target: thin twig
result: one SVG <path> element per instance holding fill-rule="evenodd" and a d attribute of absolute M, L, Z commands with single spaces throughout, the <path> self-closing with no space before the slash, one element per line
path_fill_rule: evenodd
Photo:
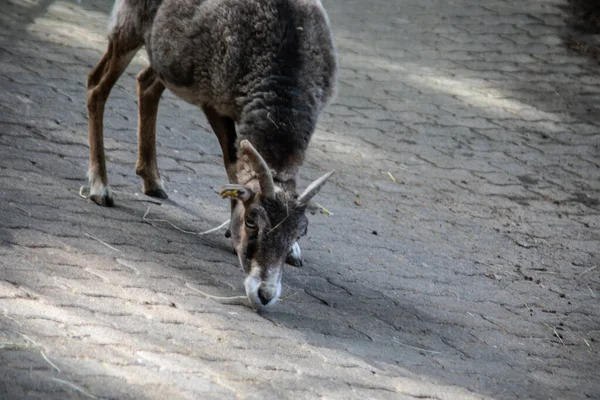
<path fill-rule="evenodd" d="M 44 353 L 43 351 L 40 351 L 41 354 L 44 359 L 45 360 L 54 368 L 60 373 L 61 371 L 55 364 L 50 361 Z"/>
<path fill-rule="evenodd" d="M 103 241 L 87 233 L 83 233 L 87 236 L 93 239 L 106 246 L 115 251 L 119 252 L 121 251 Z"/>
<path fill-rule="evenodd" d="M 433 354 L 444 354 L 442 353 L 437 351 L 424 349 L 422 348 L 417 347 L 405 344 L 392 337 L 392 341 L 397 344 L 404 347 L 409 348 L 416 350 Z M 386 337 L 373 333 L 368 333 L 370 334 L 366 336 L 375 336 L 383 339 L 387 339 Z"/>
<path fill-rule="evenodd" d="M 19 210 L 23 212 L 29 216 L 30 216 L 30 213 L 26 210 L 14 204 L 10 203 L 8 204 Z"/>
<path fill-rule="evenodd" d="M 123 266 L 128 268 L 133 271 L 136 275 L 140 275 L 140 270 L 138 269 L 133 265 L 131 265 L 129 261 L 121 259 L 122 258 L 117 258 L 117 264 L 119 264 Z"/>
<path fill-rule="evenodd" d="M 53 377 L 52 380 L 70 387 L 75 390 L 87 397 L 95 399 L 99 398 L 95 396 L 86 391 L 82 388 L 72 383 L 56 378 Z"/>
<path fill-rule="evenodd" d="M 592 267 L 591 267 L 585 270 L 579 274 L 577 275 L 580 276 L 581 276 L 593 270 L 599 266 L 597 265 Z"/>
<path fill-rule="evenodd" d="M 230 223 L 230 219 L 228 219 L 220 225 L 216 227 L 203 232 L 197 233 L 199 235 L 205 235 L 216 231 L 224 227 L 228 224 Z"/>
<path fill-rule="evenodd" d="M 10 330 L 15 333 L 16 333 L 35 345 L 35 346 L 40 347 L 35 341 L 28 336 L 24 334 L 14 330 Z"/>
<path fill-rule="evenodd" d="M 557 90 L 554 90 L 554 91 L 559 97 L 563 102 L 563 103 L 568 104 L 568 103 L 563 97 Z"/>
<path fill-rule="evenodd" d="M 283 302 L 295 296 L 299 293 L 301 293 L 300 291 L 296 291 L 284 297 L 282 297 L 278 300 L 281 302 Z"/>
<path fill-rule="evenodd" d="M 21 344 L 16 343 L 14 342 L 0 341 L 0 349 L 8 348 L 9 349 L 30 349 L 31 347 L 29 343 Z"/>
<path fill-rule="evenodd" d="M 104 276 L 93 271 L 89 268 L 85 267 L 83 270 L 99 278 L 104 282 L 110 282 L 110 280 Z"/>
<path fill-rule="evenodd" d="M 201 294 L 206 297 L 213 299 L 220 300 L 233 300 L 242 299 L 247 300 L 247 296 L 234 296 L 228 297 L 214 296 L 201 291 L 193 287 L 187 282 L 186 282 L 185 286 L 192 290 Z"/>
<path fill-rule="evenodd" d="M 3 309 L 3 313 L 2 315 L 18 324 L 19 326 L 23 326 L 21 325 L 23 324 L 14 318 L 8 315 L 7 310 L 5 308 L 1 308 Z"/>
<path fill-rule="evenodd" d="M 222 228 L 226 226 L 230 221 L 229 219 L 220 225 L 216 227 L 203 232 L 188 231 L 179 227 L 168 220 L 164 219 L 151 219 L 147 218 L 151 207 L 149 206 L 142 218 L 143 221 L 148 222 L 166 222 L 174 228 L 182 232 L 187 234 L 200 235 L 205 235 L 217 231 Z"/>
<path fill-rule="evenodd" d="M 281 226 L 289 217 L 289 210 L 287 200 L 287 198 L 285 199 L 286 201 L 285 203 L 286 207 L 286 217 L 284 218 L 272 228 L 266 233 L 269 234 Z"/>
<path fill-rule="evenodd" d="M 555 328 L 545 323 L 543 324 L 553 330 L 555 336 L 558 338 L 562 345 L 566 347 L 566 346 L 560 335 L 558 333 Z"/>
<path fill-rule="evenodd" d="M 433 354 L 442 354 L 441 352 L 430 350 L 425 349 L 409 345 L 402 343 L 397 340 L 393 338 L 392 337 L 393 342 L 399 345 L 404 347 L 409 348 L 416 350 Z"/>
<path fill-rule="evenodd" d="M 137 201 L 150 203 L 155 204 L 160 206 L 164 203 L 161 201 L 149 198 L 145 197 L 147 198 L 140 198 L 135 201 Z M 117 192 L 115 191 L 115 193 L 119 193 Z"/>
<path fill-rule="evenodd" d="M 196 232 L 190 231 L 185 230 L 179 227 L 167 220 L 163 219 L 151 219 L 147 218 L 148 213 L 149 215 L 150 209 L 150 205 L 147 210 L 144 214 L 142 218 L 143 221 L 148 222 L 165 222 L 172 226 L 174 228 L 184 233 L 189 234 L 196 234 Z"/>
<path fill-rule="evenodd" d="M 393 182 L 397 182 L 396 178 L 391 174 L 392 173 L 388 171 L 387 173 L 390 178 Z"/>
<path fill-rule="evenodd" d="M 326 216 L 330 216 L 334 215 L 334 214 L 323 206 L 318 203 L 314 202 L 314 204 L 322 210 Z"/>
<path fill-rule="evenodd" d="M 131 265 L 129 261 L 117 258 L 116 260 L 118 264 L 122 265 L 132 270 L 136 275 L 140 275 L 140 271 L 133 265 Z"/>
<path fill-rule="evenodd" d="M 281 226 L 288 218 L 288 216 L 287 216 L 283 219 L 271 229 L 266 233 L 269 234 Z"/>
<path fill-rule="evenodd" d="M 79 190 L 79 196 L 85 199 L 88 199 L 88 196 L 84 195 L 83 192 L 86 187 L 85 185 L 82 185 Z"/>

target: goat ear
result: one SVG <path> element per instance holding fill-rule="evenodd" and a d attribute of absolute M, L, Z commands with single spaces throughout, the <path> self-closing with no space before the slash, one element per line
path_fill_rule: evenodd
<path fill-rule="evenodd" d="M 249 166 L 255 172 L 259 182 L 262 195 L 268 198 L 274 198 L 275 196 L 273 177 L 269 168 L 265 161 L 252 144 L 247 140 L 242 140 L 240 143 L 240 147 L 244 155 L 247 157 Z"/>
<path fill-rule="evenodd" d="M 311 183 L 298 198 L 298 202 L 305 207 L 311 199 L 318 193 L 321 188 L 325 183 L 331 176 L 335 171 L 335 169 L 325 174 Z"/>
<path fill-rule="evenodd" d="M 224 185 L 221 190 L 219 194 L 220 194 L 222 198 L 228 198 L 238 200 L 245 202 L 249 200 L 254 196 L 254 192 L 251 189 L 241 185 L 229 184 L 231 185 Z"/>

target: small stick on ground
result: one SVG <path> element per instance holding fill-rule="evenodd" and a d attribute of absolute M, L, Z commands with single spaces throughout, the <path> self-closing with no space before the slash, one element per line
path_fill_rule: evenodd
<path fill-rule="evenodd" d="M 205 235 L 216 231 L 221 229 L 230 223 L 230 219 L 228 219 L 220 225 L 216 227 L 203 232 L 197 233 L 197 235 Z"/>
<path fill-rule="evenodd" d="M 187 234 L 200 235 L 205 235 L 217 231 L 222 228 L 226 226 L 230 221 L 229 219 L 220 225 L 216 227 L 203 232 L 188 231 L 179 227 L 168 220 L 164 219 L 153 219 L 147 218 L 151 207 L 148 207 L 142 218 L 143 221 L 148 223 L 153 222 L 166 222 L 174 228 L 182 232 Z"/>
<path fill-rule="evenodd" d="M 397 340 L 393 338 L 392 337 L 393 342 L 403 347 L 410 348 L 414 350 L 434 354 L 442 354 L 441 352 L 430 350 L 425 349 L 409 345 L 402 343 Z"/>
<path fill-rule="evenodd" d="M 13 321 L 19 325 L 19 326 L 23 326 L 21 325 L 23 324 L 14 318 L 8 315 L 8 313 L 6 309 L 4 308 L 2 308 L 3 312 L 3 316 Z"/>
<path fill-rule="evenodd" d="M 29 212 L 26 210 L 12 203 L 10 203 L 8 204 L 15 208 L 23 212 L 28 216 L 31 216 Z"/>
<path fill-rule="evenodd" d="M 10 330 L 15 333 L 16 333 L 24 338 L 28 341 L 32 343 L 34 345 L 38 347 L 41 347 L 32 339 L 28 336 L 17 331 L 13 330 Z"/>
<path fill-rule="evenodd" d="M 242 299 L 247 300 L 247 296 L 238 296 L 224 297 L 211 295 L 197 289 L 193 287 L 187 282 L 185 283 L 186 287 L 208 298 L 214 299 L 217 300 L 235 300 Z"/>
<path fill-rule="evenodd" d="M 297 295 L 301 291 L 295 291 L 288 295 L 280 298 L 279 302 L 283 302 Z"/>
<path fill-rule="evenodd" d="M 74 384 L 67 381 L 56 378 L 53 377 L 52 380 L 67 386 L 79 392 L 85 396 L 89 398 L 97 399 L 99 398 L 95 396 L 86 391 L 82 388 Z"/>
<path fill-rule="evenodd" d="M 116 260 L 119 265 L 122 265 L 134 271 L 135 275 L 140 275 L 140 271 L 133 265 L 132 265 L 130 261 L 122 259 L 117 258 Z"/>
<path fill-rule="evenodd" d="M 334 215 L 334 214 L 323 206 L 318 203 L 314 202 L 315 205 L 322 210 L 322 211 L 326 216 L 330 216 Z"/>
<path fill-rule="evenodd" d="M 555 336 L 558 338 L 562 345 L 566 347 L 566 346 L 560 335 L 558 333 L 555 328 L 545 323 L 543 324 L 553 330 Z"/>
<path fill-rule="evenodd" d="M 84 195 L 83 192 L 86 188 L 86 186 L 84 185 L 82 185 L 79 190 L 79 196 L 85 199 L 88 199 L 88 196 Z"/>
<path fill-rule="evenodd" d="M 579 274 L 577 275 L 580 276 L 581 276 L 593 270 L 599 266 L 597 265 L 592 267 L 591 267 L 585 270 Z"/>
<path fill-rule="evenodd" d="M 44 353 L 43 351 L 40 351 L 41 354 L 45 361 L 46 361 L 55 369 L 60 373 L 61 373 L 61 371 L 55 364 L 50 361 Z"/>
<path fill-rule="evenodd" d="M 87 233 L 84 233 L 84 234 L 92 239 L 97 241 L 102 244 L 115 251 L 119 252 L 121 251 L 103 241 Z"/>

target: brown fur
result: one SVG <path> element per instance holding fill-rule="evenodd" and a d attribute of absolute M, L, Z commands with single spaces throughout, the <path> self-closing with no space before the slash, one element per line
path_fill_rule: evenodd
<path fill-rule="evenodd" d="M 276 269 L 279 279 L 282 264 L 303 227 L 305 205 L 295 201 L 297 176 L 320 113 L 335 92 L 336 58 L 327 16 L 319 0 L 117 0 L 110 20 L 108 50 L 98 65 L 88 76 L 88 106 L 90 149 L 90 198 L 100 205 L 111 206 L 113 201 L 108 184 L 103 143 L 103 122 L 104 106 L 111 89 L 138 50 L 145 45 L 151 64 L 138 75 L 138 158 L 135 172 L 143 179 L 144 193 L 156 197 L 167 198 L 158 169 L 156 155 L 156 122 L 159 100 L 165 88 L 203 110 L 220 142 L 229 183 L 241 183 L 254 194 L 250 203 L 233 198 L 231 227 L 234 244 L 246 272 L 252 276 L 251 268 L 266 268 L 260 276 L 270 282 L 275 278 L 265 271 Z M 260 236 L 260 251 L 248 258 L 248 247 L 255 248 L 243 227 L 246 208 L 251 206 L 262 216 L 262 228 L 271 230 L 285 208 L 286 219 L 277 226 L 278 234 L 271 231 Z M 277 294 L 264 288 L 262 295 L 253 294 L 258 306 L 269 303 Z M 240 145 L 245 139 L 254 145 L 249 162 Z M 276 195 L 265 196 L 265 188 L 274 185 L 281 191 Z M 260 292 L 262 286 L 251 290 Z"/>

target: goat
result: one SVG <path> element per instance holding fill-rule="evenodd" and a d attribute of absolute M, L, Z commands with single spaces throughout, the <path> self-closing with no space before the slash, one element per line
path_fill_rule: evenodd
<path fill-rule="evenodd" d="M 87 87 L 90 152 L 89 180 L 91 200 L 102 206 L 112 206 L 114 202 L 108 183 L 103 144 L 103 117 L 105 105 L 111 89 L 141 47 L 145 46 L 151 63 L 137 75 L 138 110 L 138 156 L 135 172 L 142 178 L 144 194 L 159 198 L 167 198 L 158 170 L 156 156 L 156 124 L 159 101 L 165 87 L 184 100 L 201 108 L 219 140 L 229 184 L 224 186 L 220 195 L 231 200 L 230 234 L 242 268 L 246 276 L 244 283 L 247 296 L 254 307 L 260 309 L 274 303 L 280 295 L 283 266 L 285 262 L 302 265 L 301 252 L 297 240 L 306 233 L 308 221 L 305 215 L 306 206 L 334 171 L 328 173 L 313 182 L 299 195 L 295 192 L 298 173 L 321 111 L 334 95 L 337 71 L 337 60 L 327 15 L 319 0 L 116 0 L 109 22 L 108 48 L 98 65 L 89 73 Z"/>

